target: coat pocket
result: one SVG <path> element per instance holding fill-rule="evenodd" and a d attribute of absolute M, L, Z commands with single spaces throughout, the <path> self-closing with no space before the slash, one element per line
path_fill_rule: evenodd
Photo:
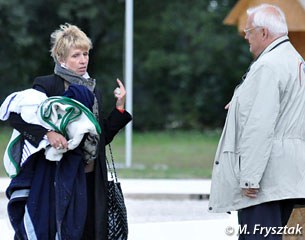
<path fill-rule="evenodd" d="M 240 178 L 240 171 L 241 161 L 241 157 L 239 153 L 231 152 L 227 151 L 229 152 L 225 152 L 223 153 L 227 155 L 227 158 L 229 162 L 230 170 L 228 168 L 228 171 L 232 171 L 232 174 L 239 182 Z"/>

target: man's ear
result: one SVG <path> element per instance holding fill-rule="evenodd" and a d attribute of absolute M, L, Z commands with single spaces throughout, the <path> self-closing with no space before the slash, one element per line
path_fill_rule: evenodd
<path fill-rule="evenodd" d="M 262 35 L 264 40 L 268 38 L 269 34 L 269 32 L 267 28 L 262 28 Z"/>

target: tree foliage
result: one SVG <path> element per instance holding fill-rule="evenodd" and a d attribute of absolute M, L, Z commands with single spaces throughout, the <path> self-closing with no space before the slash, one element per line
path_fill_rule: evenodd
<path fill-rule="evenodd" d="M 134 127 L 139 130 L 163 129 L 168 128 L 201 129 L 222 126 L 226 112 L 223 108 L 230 98 L 234 89 L 248 65 L 251 57 L 248 51 L 248 47 L 244 40 L 238 35 L 235 27 L 224 26 L 223 20 L 237 0 L 192 0 L 162 1 L 134 0 L 134 107 Z M 116 77 L 123 79 L 124 43 L 124 19 L 125 3 L 121 0 L 72 0 L 68 1 L 50 0 L 0 0 L 0 13 L 1 61 L 0 68 L 1 80 L 0 99 L 4 99 L 6 95 L 13 91 L 30 87 L 33 78 L 39 75 L 49 74 L 53 72 L 54 64 L 49 53 L 49 35 L 61 24 L 67 22 L 77 25 L 89 35 L 93 42 L 94 47 L 90 54 L 89 74 L 96 78 L 104 96 L 104 105 L 106 112 L 110 110 L 114 103 L 112 92 L 116 84 Z"/>

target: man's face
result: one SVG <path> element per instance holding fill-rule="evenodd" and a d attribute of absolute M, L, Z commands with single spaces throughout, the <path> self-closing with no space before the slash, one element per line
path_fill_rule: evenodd
<path fill-rule="evenodd" d="M 252 23 L 253 21 L 253 15 L 250 15 L 248 18 L 244 32 L 245 32 L 245 39 L 248 41 L 250 49 L 249 47 L 249 49 L 252 54 L 256 57 L 261 53 L 264 49 L 262 34 L 263 28 L 261 27 L 254 27 Z"/>

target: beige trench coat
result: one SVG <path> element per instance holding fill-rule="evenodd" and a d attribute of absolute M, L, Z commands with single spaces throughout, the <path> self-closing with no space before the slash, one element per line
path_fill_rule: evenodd
<path fill-rule="evenodd" d="M 305 72 L 305 66 L 302 58 L 289 42 L 284 42 L 275 48 L 276 45 L 288 37 L 281 37 L 267 47 L 257 61 L 253 63 L 245 80 L 235 91 L 231 101 L 222 135 L 216 153 L 214 164 L 209 205 L 209 212 L 226 212 L 240 209 L 265 202 L 283 199 L 298 198 L 305 198 Z M 241 188 L 260 188 L 256 199 L 251 199 L 242 195 Z"/>

